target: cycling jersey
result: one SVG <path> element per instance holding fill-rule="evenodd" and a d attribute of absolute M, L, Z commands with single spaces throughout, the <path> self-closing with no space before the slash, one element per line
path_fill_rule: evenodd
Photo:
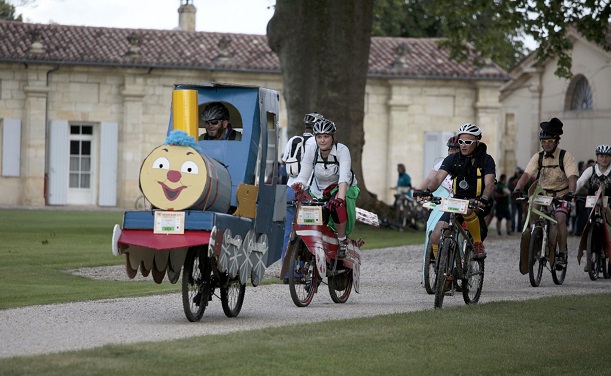
<path fill-rule="evenodd" d="M 608 167 L 606 171 L 602 173 L 598 164 L 597 164 L 585 170 L 580 177 L 577 182 L 577 187 L 576 191 L 579 191 L 588 181 L 589 183 L 588 195 L 595 195 L 600 185 L 604 185 L 604 192 L 606 196 L 611 196 L 611 167 Z"/>

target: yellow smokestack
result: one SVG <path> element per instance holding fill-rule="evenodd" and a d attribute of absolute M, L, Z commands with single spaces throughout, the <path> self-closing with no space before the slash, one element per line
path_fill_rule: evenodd
<path fill-rule="evenodd" d="M 172 126 L 173 130 L 181 130 L 198 140 L 198 117 L 197 94 L 197 90 L 174 90 L 172 96 L 172 114 L 173 122 Z"/>

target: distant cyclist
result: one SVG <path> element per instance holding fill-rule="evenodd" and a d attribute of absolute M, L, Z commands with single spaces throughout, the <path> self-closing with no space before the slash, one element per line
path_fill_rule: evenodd
<path fill-rule="evenodd" d="M 486 254 L 483 242 L 487 235 L 487 228 L 484 218 L 491 211 L 493 202 L 492 196 L 495 184 L 496 168 L 494 160 L 487 152 L 487 146 L 481 141 L 482 131 L 474 124 L 468 123 L 459 127 L 457 134 L 460 152 L 447 156 L 442 163 L 438 172 L 420 195 L 429 195 L 439 187 L 448 175 L 452 177 L 453 183 L 453 193 L 456 198 L 476 201 L 481 210 L 474 212 L 472 208 L 462 217 L 466 223 L 467 229 L 473 238 L 474 246 L 474 258 L 479 259 L 485 258 Z M 449 222 L 450 213 L 444 213 L 440 220 Z"/>
<path fill-rule="evenodd" d="M 532 176 L 537 176 L 538 184 L 543 188 L 545 196 L 559 197 L 569 201 L 573 201 L 576 190 L 576 185 L 579 174 L 574 157 L 568 152 L 558 147 L 563 130 L 563 124 L 558 118 L 553 118 L 548 122 L 539 123 L 541 130 L 539 135 L 542 151 L 533 155 L 522 176 L 516 184 L 512 197 L 518 198 L 523 196 L 522 189 L 530 180 Z M 554 211 L 558 231 L 557 239 L 552 239 L 549 245 L 551 250 L 555 250 L 558 243 L 560 252 L 556 265 L 561 268 L 566 267 L 567 259 L 567 230 L 566 219 L 570 209 L 566 202 L 555 206 Z M 531 233 L 527 231 L 522 234 L 521 248 L 520 271 L 524 274 L 528 273 L 528 246 Z M 531 220 L 535 220 L 532 215 Z"/>

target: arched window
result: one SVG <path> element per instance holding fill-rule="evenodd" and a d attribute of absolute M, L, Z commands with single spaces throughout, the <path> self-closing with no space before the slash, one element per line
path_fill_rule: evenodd
<path fill-rule="evenodd" d="M 565 106 L 566 110 L 571 111 L 581 111 L 592 110 L 593 106 L 593 98 L 592 91 L 587 79 L 582 75 L 576 75 L 573 79 L 568 88 Z"/>

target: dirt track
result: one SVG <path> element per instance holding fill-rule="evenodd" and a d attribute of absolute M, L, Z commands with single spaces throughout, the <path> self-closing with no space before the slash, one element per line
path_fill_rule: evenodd
<path fill-rule="evenodd" d="M 361 269 L 361 294 L 353 293 L 346 304 L 333 304 L 324 284 L 309 307 L 297 308 L 291 300 L 287 285 L 280 284 L 247 288 L 244 305 L 239 317 L 230 319 L 224 315 L 219 298 L 214 298 L 199 323 L 189 323 L 184 316 L 180 294 L 84 302 L 30 307 L 0 311 L 0 357 L 39 354 L 91 348 L 112 343 L 132 343 L 144 341 L 158 341 L 193 336 L 217 334 L 300 323 L 433 309 L 433 296 L 426 294 L 420 283 L 422 246 L 407 246 L 387 249 L 363 252 L 363 263 Z M 577 238 L 569 238 L 570 252 L 569 269 L 563 286 L 554 286 L 550 273 L 546 270 L 540 287 L 532 289 L 526 277 L 518 272 L 518 236 L 498 238 L 492 234 L 486 242 L 488 254 L 483 292 L 480 303 L 496 301 L 533 299 L 547 296 L 595 293 L 611 293 L 611 280 L 591 281 L 575 259 Z M 465 306 L 461 294 L 444 299 L 444 307 Z M 278 271 L 277 264 L 268 269 L 272 274 Z"/>

